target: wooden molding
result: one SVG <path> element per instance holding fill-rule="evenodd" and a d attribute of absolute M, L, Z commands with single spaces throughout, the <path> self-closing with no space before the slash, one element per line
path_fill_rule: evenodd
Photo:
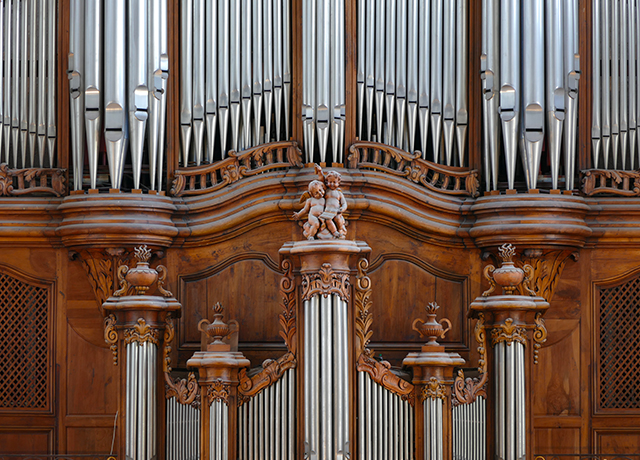
<path fill-rule="evenodd" d="M 399 377 L 390 370 L 391 364 L 386 361 L 377 361 L 365 353 L 361 354 L 357 361 L 357 370 L 363 372 L 367 372 L 373 381 L 391 392 L 400 396 L 403 401 L 407 401 L 413 406 L 415 402 L 415 389 L 414 385 Z"/>

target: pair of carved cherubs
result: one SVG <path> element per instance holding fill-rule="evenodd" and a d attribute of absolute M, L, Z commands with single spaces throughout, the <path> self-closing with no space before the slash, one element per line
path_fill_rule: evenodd
<path fill-rule="evenodd" d="M 300 201 L 304 201 L 304 206 L 300 211 L 293 214 L 293 219 L 298 220 L 308 213 L 308 218 L 303 227 L 303 234 L 308 240 L 338 238 L 343 240 L 346 236 L 346 222 L 343 215 L 347 208 L 346 200 L 340 189 L 341 177 L 340 173 L 336 171 L 323 172 L 320 166 L 316 165 L 315 170 L 320 179 L 309 182 L 308 190 L 302 197 Z"/>

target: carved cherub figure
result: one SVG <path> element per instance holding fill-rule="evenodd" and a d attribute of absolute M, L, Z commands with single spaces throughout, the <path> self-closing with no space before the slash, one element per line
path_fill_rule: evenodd
<path fill-rule="evenodd" d="M 317 164 L 315 169 L 320 178 L 326 184 L 327 190 L 325 194 L 325 206 L 324 211 L 320 216 L 320 220 L 324 221 L 329 232 L 336 238 L 344 239 L 347 233 L 345 220 L 343 214 L 347 208 L 347 203 L 345 198 L 340 189 L 341 179 L 340 173 L 336 171 L 330 171 L 323 173 L 322 168 Z"/>
<path fill-rule="evenodd" d="M 303 209 L 293 214 L 293 219 L 298 220 L 306 214 L 308 213 L 308 220 L 304 225 L 303 235 L 309 240 L 313 240 L 320 228 L 322 224 L 321 216 L 325 209 L 325 188 L 323 182 L 316 180 L 310 182 L 308 188 L 308 198 L 306 192 L 301 199 L 306 199 Z"/>

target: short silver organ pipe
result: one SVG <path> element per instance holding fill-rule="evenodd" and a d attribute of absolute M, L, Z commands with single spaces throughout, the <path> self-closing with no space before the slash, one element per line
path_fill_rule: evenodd
<path fill-rule="evenodd" d="M 453 407 L 452 412 L 452 436 L 453 460 L 486 460 L 486 401 L 484 397 L 479 396 L 471 403 L 461 404 Z"/>
<path fill-rule="evenodd" d="M 167 460 L 198 460 L 200 456 L 200 409 L 191 405 L 185 405 L 180 403 L 175 396 L 166 401 L 166 433 L 165 456 Z"/>
<path fill-rule="evenodd" d="M 238 414 L 239 441 L 238 445 L 239 459 L 244 460 L 267 460 L 271 459 L 294 460 L 293 446 L 296 438 L 293 426 L 295 419 L 295 409 L 292 396 L 295 389 L 295 369 L 286 370 L 281 378 L 240 406 Z M 219 439 L 224 438 L 221 431 L 217 431 Z M 211 459 L 217 460 L 216 456 Z"/>

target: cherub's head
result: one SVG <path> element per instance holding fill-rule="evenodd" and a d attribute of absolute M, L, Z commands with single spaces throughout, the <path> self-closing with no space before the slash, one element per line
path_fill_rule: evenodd
<path fill-rule="evenodd" d="M 314 180 L 309 183 L 308 190 L 311 196 L 315 198 L 322 198 L 324 195 L 325 190 L 324 189 L 324 184 L 318 180 Z"/>
<path fill-rule="evenodd" d="M 333 190 L 335 190 L 340 187 L 341 179 L 341 175 L 339 172 L 335 171 L 329 171 L 326 176 L 326 181 L 327 187 Z"/>

